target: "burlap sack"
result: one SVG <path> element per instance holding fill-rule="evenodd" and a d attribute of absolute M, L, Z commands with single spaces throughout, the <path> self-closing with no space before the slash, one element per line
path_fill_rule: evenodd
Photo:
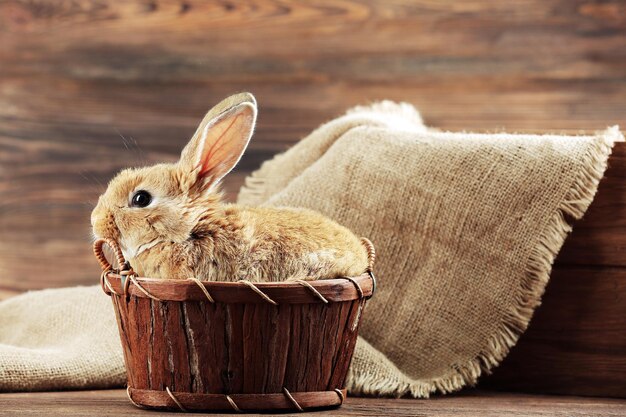
<path fill-rule="evenodd" d="M 0 302 L 0 391 L 23 391 L 64 389 L 103 388 L 122 385 L 126 380 L 123 358 L 115 316 L 111 301 L 98 286 L 43 290 L 31 292 Z"/>
<path fill-rule="evenodd" d="M 591 202 L 615 140 L 624 140 L 616 127 L 596 135 L 579 137 L 435 132 L 426 130 L 413 107 L 386 102 L 357 108 L 323 126 L 288 151 L 267 162 L 247 179 L 237 202 L 252 205 L 298 206 L 317 210 L 372 240 L 377 249 L 378 292 L 367 306 L 347 387 L 351 393 L 426 396 L 433 391 L 450 392 L 476 380 L 482 372 L 498 364 L 525 330 L 545 288 L 554 259 L 571 227 L 564 218 L 580 219 Z"/>
<path fill-rule="evenodd" d="M 552 261 L 570 227 L 563 217 L 580 218 L 591 201 L 603 172 L 613 141 L 622 138 L 616 128 L 588 137 L 483 135 L 428 132 L 416 111 L 410 106 L 386 102 L 368 107 L 360 107 L 321 127 L 285 153 L 268 162 L 249 178 L 239 197 L 241 203 L 301 206 L 317 209 L 371 239 L 379 250 L 375 269 L 380 283 L 378 292 L 368 305 L 349 378 L 350 393 L 425 396 L 436 390 L 450 391 L 475 381 L 482 371 L 497 364 L 525 329 L 547 281 Z M 0 302 L 0 390 L 34 390 L 122 386 L 126 378 L 112 303 L 98 286 L 33 292 Z"/>

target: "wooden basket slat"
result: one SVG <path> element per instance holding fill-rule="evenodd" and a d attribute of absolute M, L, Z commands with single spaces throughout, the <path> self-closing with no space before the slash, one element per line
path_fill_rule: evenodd
<path fill-rule="evenodd" d="M 142 349 L 150 349 L 153 345 L 153 329 L 151 324 L 151 320 L 145 320 L 143 316 L 142 312 L 151 309 L 151 300 L 138 298 L 135 297 L 130 303 L 119 303 L 121 308 L 126 309 L 128 316 L 128 331 L 132 331 L 135 337 L 128 338 L 130 346 L 130 351 L 134 353 Z M 133 375 L 134 387 L 147 389 L 151 388 L 149 376 L 148 363 L 137 363 L 136 355 L 132 355 L 134 360 Z"/>
<path fill-rule="evenodd" d="M 181 314 L 184 325 L 181 330 L 185 338 L 188 342 L 189 368 L 189 391 L 194 392 L 203 392 L 204 383 L 202 378 L 207 376 L 202 372 L 201 368 L 203 363 L 200 358 L 201 354 L 204 350 L 199 351 L 194 341 L 199 335 L 197 334 L 204 331 L 204 326 L 197 326 L 203 322 L 200 310 L 202 303 L 195 302 L 188 302 L 186 303 L 180 303 Z M 221 358 L 214 358 L 215 361 Z"/>
<path fill-rule="evenodd" d="M 322 356 L 324 343 L 326 342 L 326 338 L 320 338 L 310 332 L 306 332 L 308 349 L 306 353 L 306 361 L 317 366 L 310 366 L 308 371 L 309 375 L 308 379 L 319 381 L 320 385 L 324 380 L 321 367 L 325 359 Z M 322 304 L 307 304 L 304 309 L 305 312 L 303 325 L 310 329 L 314 329 L 319 328 L 319 332 L 324 332 L 329 320 L 333 320 L 327 316 L 329 308 Z"/>
<path fill-rule="evenodd" d="M 349 318 L 352 304 L 345 303 L 340 306 L 340 310 L 337 314 L 337 318 L 339 325 L 336 335 L 335 341 L 335 350 L 336 354 L 333 356 L 331 374 L 327 384 L 328 388 L 344 385 L 337 385 L 340 381 L 340 374 L 344 373 L 343 360 L 343 355 L 337 354 L 342 351 L 341 347 L 344 345 L 343 340 L 345 333 L 349 327 Z M 345 369 L 346 373 L 347 369 Z"/>
<path fill-rule="evenodd" d="M 243 340 L 244 344 L 243 369 L 244 380 L 243 393 L 253 393 L 258 392 L 257 387 L 261 390 L 265 389 L 262 378 L 265 370 L 264 366 L 267 362 L 271 363 L 273 358 L 266 358 L 263 351 L 271 336 L 267 334 L 264 328 L 269 317 L 269 308 L 276 308 L 265 303 L 263 304 L 249 304 L 245 306 L 243 321 Z M 265 336 L 265 340 L 261 336 L 261 332 Z"/>
<path fill-rule="evenodd" d="M 304 306 L 303 304 L 300 308 L 293 308 L 290 315 L 290 339 L 289 344 L 287 347 L 287 362 L 286 369 L 289 369 L 291 372 L 285 374 L 284 385 L 295 391 L 301 390 L 297 384 L 297 382 L 300 377 L 298 366 L 302 353 L 300 345 L 301 335 L 303 328 L 301 325 L 301 317 Z M 332 308 L 333 304 L 328 307 Z"/>
<path fill-rule="evenodd" d="M 282 392 L 273 394 L 234 394 L 229 397 L 243 411 L 266 411 L 270 410 L 281 411 L 296 411 L 295 407 Z M 209 410 L 214 411 L 235 411 L 224 395 L 216 394 L 202 394 L 183 392 L 172 392 L 176 399 L 189 411 Z M 134 402 L 142 404 L 151 408 L 180 411 L 180 408 L 166 392 L 162 391 L 143 390 L 130 388 L 130 395 Z M 318 392 L 292 392 L 291 394 L 303 409 L 308 409 L 322 407 L 331 407 L 341 405 L 341 396 L 334 391 L 322 391 Z M 342 389 L 342 394 L 346 396 L 346 391 Z"/>
<path fill-rule="evenodd" d="M 183 330 L 185 326 L 182 311 L 182 305 L 185 303 L 161 303 L 157 302 L 152 304 L 161 305 L 165 311 L 167 338 L 169 342 L 167 346 L 173 367 L 174 371 L 172 375 L 173 382 L 172 387 L 181 391 L 191 391 L 191 381 L 190 358 L 189 354 L 190 348 L 187 341 L 186 334 Z"/>
<path fill-rule="evenodd" d="M 228 343 L 226 352 L 227 356 L 227 378 L 224 383 L 225 393 L 243 392 L 244 380 L 243 364 L 244 348 L 243 328 L 244 324 L 243 319 L 244 315 L 245 305 L 239 304 L 226 304 L 228 314 L 226 332 Z"/>
<path fill-rule="evenodd" d="M 313 362 L 309 355 L 309 337 L 311 333 L 319 334 L 320 331 L 314 323 L 312 326 L 308 319 L 311 313 L 311 305 L 307 304 L 301 306 L 298 310 L 292 317 L 293 339 L 289 353 L 289 357 L 290 361 L 287 367 L 292 370 L 285 381 L 285 385 L 293 391 L 302 391 L 313 390 L 307 387 L 307 376 L 314 380 L 312 369 L 310 375 L 305 375 L 310 368 L 309 361 Z M 314 307 L 321 305 L 313 304 Z M 332 304 L 329 308 L 333 308 Z"/>
<path fill-rule="evenodd" d="M 144 387 L 135 379 L 135 366 L 134 359 L 135 357 L 131 349 L 135 338 L 131 337 L 132 335 L 131 330 L 126 328 L 127 323 L 131 323 L 132 317 L 128 321 L 127 307 L 126 303 L 120 302 L 119 297 L 111 297 L 116 315 L 116 318 L 122 346 L 123 354 L 126 366 L 128 382 L 130 386 Z"/>
<path fill-rule="evenodd" d="M 223 384 L 229 384 L 229 373 L 232 366 L 229 362 L 229 357 L 232 346 L 232 340 L 228 337 L 229 327 L 233 324 L 228 320 L 231 315 L 243 310 L 243 306 L 239 305 L 212 304 L 204 302 L 194 302 L 182 302 L 183 308 L 189 315 L 189 340 L 192 345 L 190 351 L 195 354 L 195 359 L 189 359 L 197 362 L 197 371 L 194 371 L 194 379 L 198 378 L 196 385 L 200 386 L 199 392 L 211 392 L 211 387 L 219 386 Z"/>
<path fill-rule="evenodd" d="M 286 348 L 290 341 L 291 326 L 290 317 L 292 308 L 288 303 L 277 307 L 265 305 L 269 311 L 270 319 L 264 322 L 264 330 L 271 333 L 270 342 L 262 344 L 263 352 L 263 357 L 273 357 L 272 363 L 264 361 L 266 365 L 263 372 L 264 376 L 263 389 L 267 392 L 279 392 L 282 388 L 286 371 L 288 350 Z"/>
<path fill-rule="evenodd" d="M 358 325 L 354 328 L 352 327 L 358 315 L 361 317 L 364 309 L 365 300 L 357 300 L 352 303 L 344 303 L 342 306 L 341 322 L 343 325 L 342 331 L 337 336 L 338 343 L 337 352 L 350 352 L 350 355 L 338 355 L 333 365 L 332 376 L 329 383 L 329 387 L 344 387 L 345 381 L 352 357 L 353 352 L 356 344 L 358 329 Z"/>
<path fill-rule="evenodd" d="M 153 334 L 151 347 L 147 363 L 149 364 L 152 389 L 163 390 L 168 386 L 174 389 L 170 374 L 175 370 L 168 371 L 166 367 L 168 364 L 168 353 L 165 340 L 168 336 L 165 330 L 165 321 L 162 312 L 158 307 L 159 303 L 151 302 L 150 315 L 150 319 L 153 324 Z M 134 354 L 138 358 L 143 357 L 143 351 L 139 350 Z"/>
<path fill-rule="evenodd" d="M 171 390 L 191 410 L 232 410 L 232 405 L 225 399 L 227 394 L 241 399 L 243 409 L 278 410 L 294 410 L 294 405 L 282 390 L 288 388 L 303 408 L 339 405 L 341 397 L 334 389 L 343 388 L 357 338 L 358 327 L 352 327 L 360 307 L 365 305 L 366 298 L 360 298 L 354 283 L 344 279 L 312 283 L 320 293 L 332 301 L 324 303 L 307 288 L 297 283 L 258 285 L 261 290 L 276 301 L 278 305 L 270 304 L 246 285 L 234 283 L 204 283 L 216 302 L 210 302 L 195 282 L 178 282 L 137 278 L 137 282 L 128 282 L 128 294 L 123 294 L 123 285 L 119 276 L 110 273 L 107 279 L 113 291 L 106 291 L 112 297 L 117 316 L 132 398 L 136 403 L 156 408 L 179 409 L 166 390 Z M 365 296 L 372 293 L 372 282 L 368 274 L 356 278 Z M 138 288 L 137 284 L 155 297 L 165 298 L 161 300 L 150 299 Z M 190 297 L 184 301 L 178 301 L 182 297 Z"/>
<path fill-rule="evenodd" d="M 330 386 L 334 368 L 338 358 L 336 357 L 341 353 L 338 349 L 338 342 L 344 330 L 344 326 L 342 324 L 341 311 L 346 310 L 346 307 L 343 303 L 335 305 L 333 311 L 328 312 L 329 321 L 324 324 L 329 328 L 330 335 L 331 334 L 337 335 L 326 342 L 324 348 L 324 357 L 330 358 L 330 360 L 325 360 L 323 364 L 323 381 L 326 385 L 326 389 L 331 390 L 337 386 Z"/>

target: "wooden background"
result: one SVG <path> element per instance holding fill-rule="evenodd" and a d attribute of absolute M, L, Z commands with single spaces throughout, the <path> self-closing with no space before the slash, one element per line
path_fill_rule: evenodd
<path fill-rule="evenodd" d="M 224 1 L 0 0 L 0 299 L 30 289 L 97 283 L 99 269 L 90 249 L 89 213 L 108 180 L 122 167 L 174 160 L 207 109 L 226 95 L 247 89 L 257 96 L 260 107 L 258 130 L 245 157 L 226 185 L 230 198 L 235 195 L 244 176 L 266 159 L 288 147 L 319 124 L 353 105 L 386 98 L 414 103 L 421 110 L 427 124 L 451 130 L 508 131 L 591 131 L 615 124 L 626 125 L 626 2 L 620 1 L 545 0 L 387 1 Z M 581 388 L 589 390 L 608 379 L 616 396 L 625 391 L 626 335 L 624 291 L 626 264 L 626 222 L 610 223 L 617 209 L 625 219 L 626 149 L 619 147 L 608 188 L 613 191 L 588 222 L 581 224 L 578 239 L 569 242 L 533 328 L 525 337 L 535 344 L 517 346 L 510 358 L 509 384 L 530 354 L 545 368 L 582 367 L 588 378 L 579 380 Z M 600 227 L 602 233 L 620 230 L 619 238 L 599 251 L 586 252 L 589 231 Z M 558 361 L 565 352 L 575 350 L 579 362 Z M 593 331 L 618 343 L 593 344 L 598 335 Z M 604 306 L 604 317 L 589 307 L 588 294 L 595 306 Z M 586 282 L 600 283 L 602 289 L 590 294 Z M 553 390 L 563 381 L 556 380 L 540 389 Z M 575 339 L 564 342 L 557 335 L 572 334 Z M 550 354 L 535 347 L 548 345 Z"/>

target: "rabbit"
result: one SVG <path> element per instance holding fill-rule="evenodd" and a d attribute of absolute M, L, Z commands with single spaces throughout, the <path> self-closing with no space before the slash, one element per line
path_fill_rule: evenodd
<path fill-rule="evenodd" d="M 240 93 L 225 99 L 209 111 L 184 149 L 178 162 L 124 170 L 112 179 L 92 212 L 91 221 L 94 237 L 111 239 L 116 242 L 135 273 L 144 277 L 171 279 L 193 278 L 205 281 L 270 281 L 303 280 L 358 276 L 368 269 L 368 245 L 345 227 L 312 210 L 297 208 L 260 206 L 250 207 L 223 202 L 219 183 L 238 163 L 253 133 L 257 114 L 256 100 L 251 93 Z"/>

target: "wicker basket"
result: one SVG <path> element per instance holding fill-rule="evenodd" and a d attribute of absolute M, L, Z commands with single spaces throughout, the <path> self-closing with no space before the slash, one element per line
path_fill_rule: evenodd
<path fill-rule="evenodd" d="M 355 278 L 271 283 L 231 282 L 201 282 L 197 280 L 166 280 L 135 277 L 114 242 L 98 240 L 93 247 L 103 269 L 101 284 L 105 293 L 111 296 L 117 318 L 127 372 L 129 400 L 138 407 L 187 411 L 247 411 L 258 410 L 271 411 L 286 410 L 301 411 L 313 408 L 341 406 L 346 394 L 344 384 L 356 342 L 359 323 L 366 301 L 375 291 L 375 280 L 371 271 Z M 101 251 L 105 242 L 114 250 L 120 268 L 114 270 Z"/>

